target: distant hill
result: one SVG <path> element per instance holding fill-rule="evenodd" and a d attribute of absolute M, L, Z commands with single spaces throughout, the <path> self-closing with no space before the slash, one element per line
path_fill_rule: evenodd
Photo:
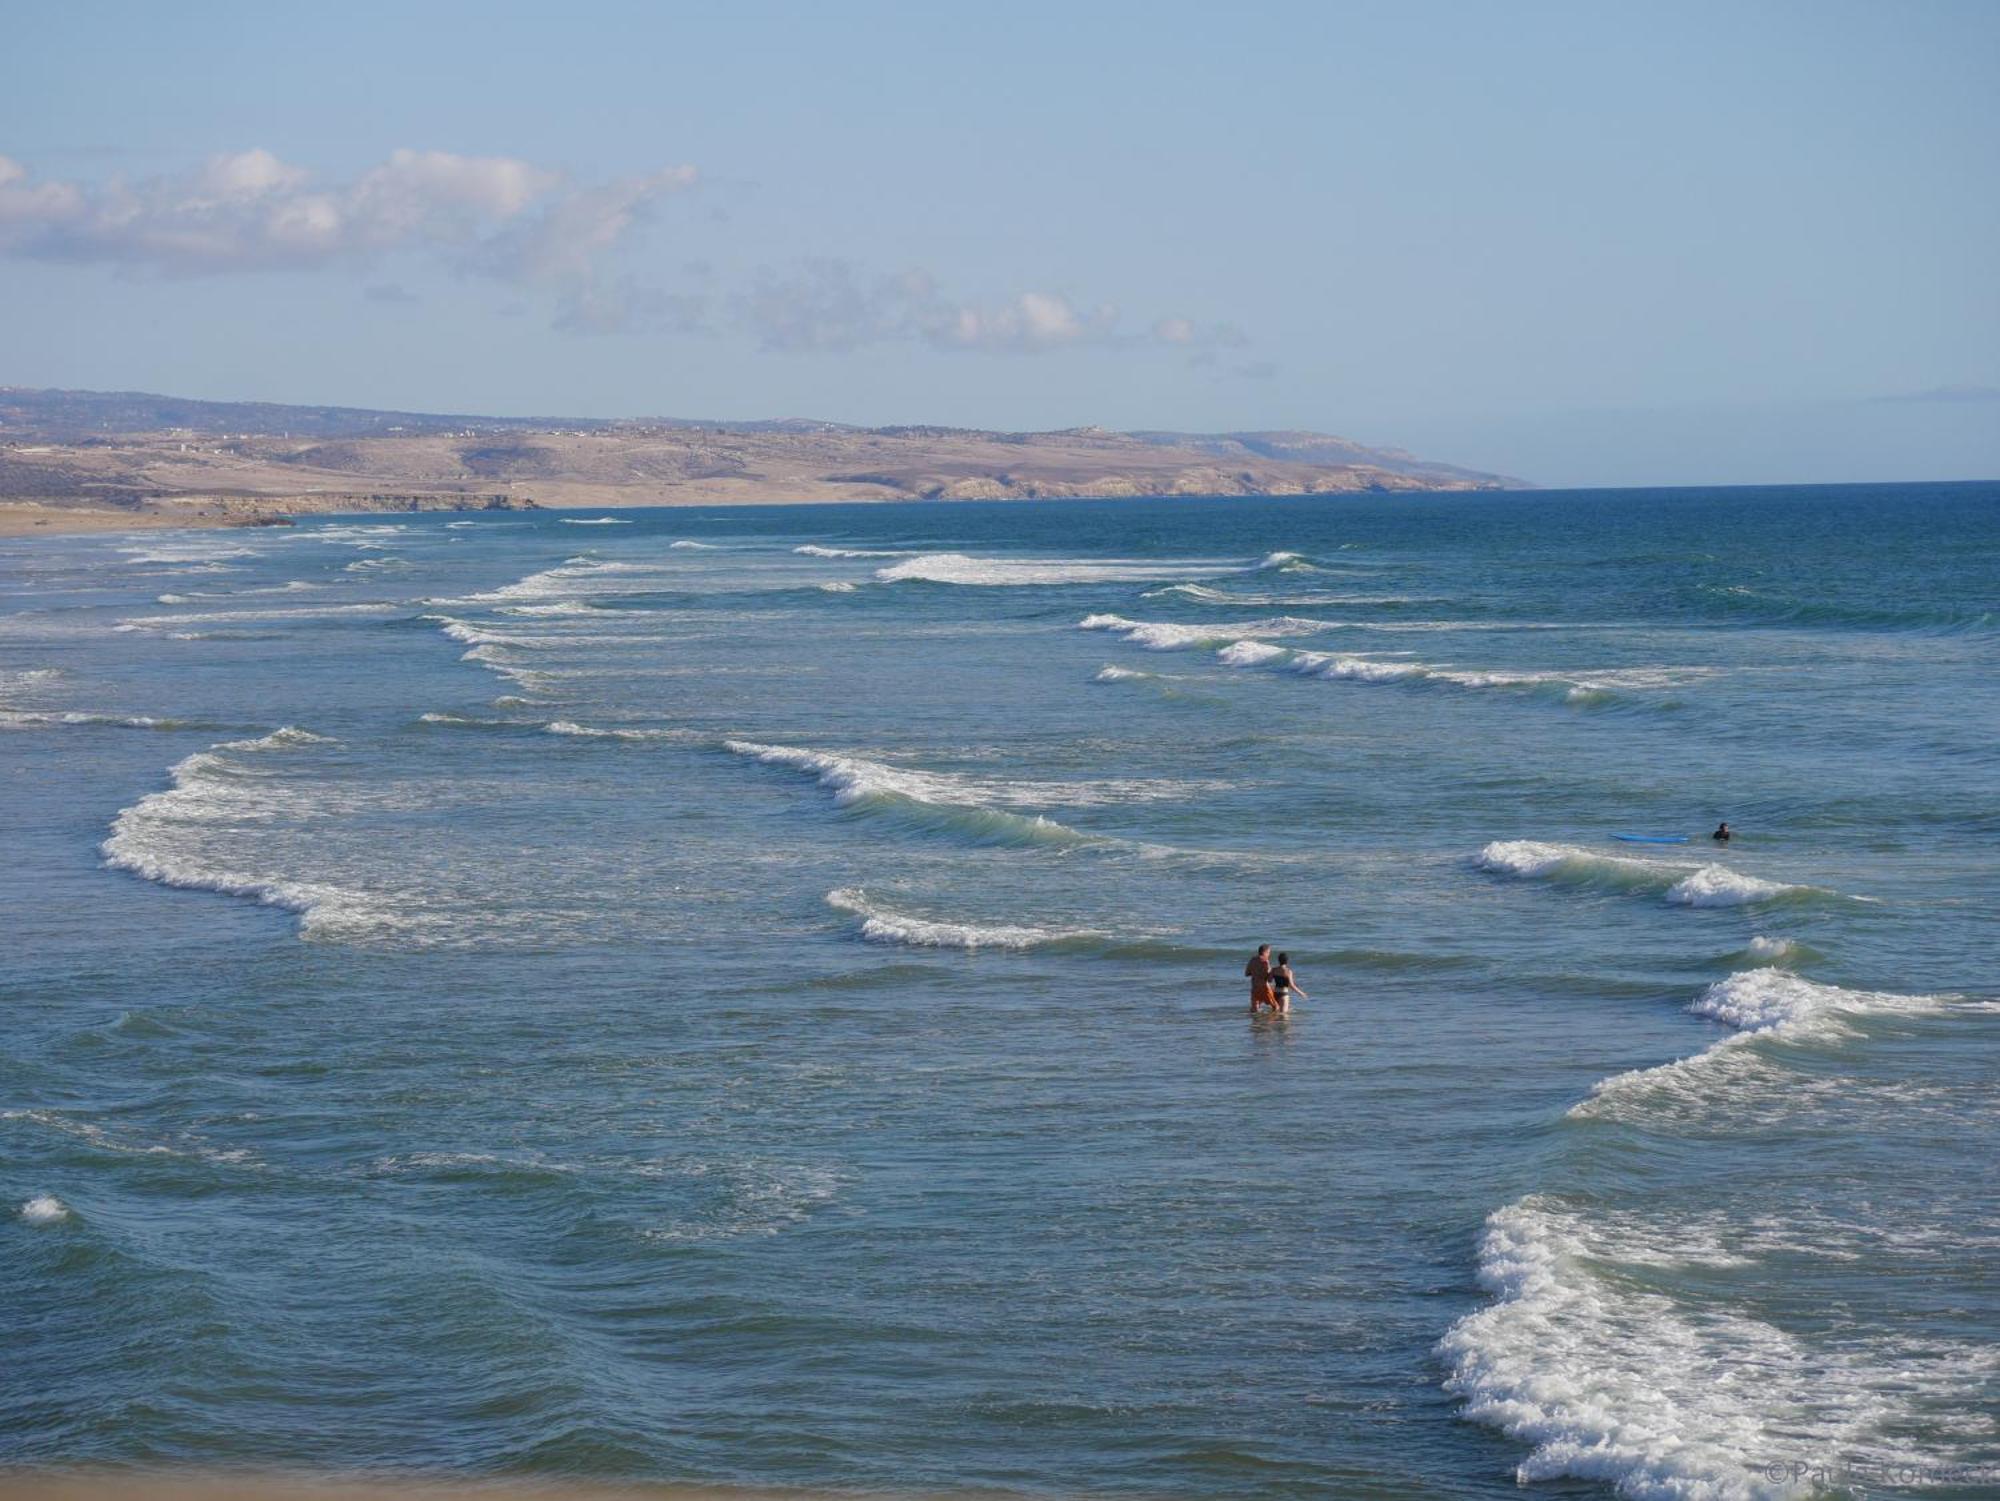
<path fill-rule="evenodd" d="M 1282 494 L 1518 488 L 1521 481 L 1315 432 L 1121 433 L 1090 427 L 1027 434 L 911 425 L 866 428 L 800 417 L 740 422 L 689 419 L 515 418 L 250 402 L 212 402 L 158 395 L 0 387 L 0 502 L 250 517 L 304 510 L 424 508 L 473 504 L 596 506 L 875 500 Z"/>

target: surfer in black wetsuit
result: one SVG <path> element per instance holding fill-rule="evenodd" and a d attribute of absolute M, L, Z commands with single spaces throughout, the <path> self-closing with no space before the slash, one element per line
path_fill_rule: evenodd
<path fill-rule="evenodd" d="M 1712 840 L 1719 842 L 1728 842 L 1732 837 L 1732 832 L 1727 822 L 1723 820 L 1711 836 Z"/>

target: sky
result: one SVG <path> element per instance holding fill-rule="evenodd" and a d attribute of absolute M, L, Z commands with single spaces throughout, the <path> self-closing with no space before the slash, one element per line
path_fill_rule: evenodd
<path fill-rule="evenodd" d="M 2000 478 L 2000 3 L 1988 0 L 1480 3 L 733 3 L 115 4 L 73 0 L 0 12 L 0 383 L 502 415 L 776 417 L 1022 429 L 1317 429 L 1556 486 Z"/>

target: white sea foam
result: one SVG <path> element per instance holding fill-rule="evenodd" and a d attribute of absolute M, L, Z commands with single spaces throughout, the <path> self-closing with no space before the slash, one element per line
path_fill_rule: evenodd
<path fill-rule="evenodd" d="M 607 517 L 587 518 L 576 518 L 564 517 L 558 519 L 561 524 L 597 526 L 608 525 L 625 525 L 632 524 L 628 519 Z"/>
<path fill-rule="evenodd" d="M 200 727 L 196 722 L 140 715 L 131 716 L 73 711 L 20 711 L 0 709 L 0 728 L 27 729 L 63 726 L 96 726 L 161 731 L 170 731 Z"/>
<path fill-rule="evenodd" d="M 1755 904 L 1806 891 L 1811 888 L 1792 886 L 1747 875 L 1720 865 L 1707 865 L 1686 876 L 1667 891 L 1666 899 L 1673 903 L 1694 907 L 1723 907 Z"/>
<path fill-rule="evenodd" d="M 1601 1482 L 1633 1501 L 1773 1501 L 1803 1495 L 1803 1487 L 1772 1466 L 1820 1462 L 1887 1415 L 1896 1399 L 1846 1362 L 1809 1351 L 1783 1329 L 1720 1304 L 1691 1310 L 1616 1273 L 1621 1259 L 1656 1265 L 1682 1238 L 1667 1225 L 1647 1226 L 1650 1254 L 1637 1257 L 1589 1216 L 1549 1197 L 1532 1196 L 1490 1215 L 1479 1249 L 1478 1277 L 1497 1301 L 1456 1323 L 1438 1346 L 1450 1369 L 1446 1388 L 1464 1399 L 1464 1415 L 1500 1429 L 1533 1449 L 1516 1473 L 1522 1485 L 1564 1476 Z M 1690 1260 L 1707 1256 L 1706 1244 L 1697 1244 Z"/>
<path fill-rule="evenodd" d="M 1474 670 L 1397 658 L 1407 656 L 1401 652 L 1333 653 L 1303 650 L 1241 651 L 1241 642 L 1224 649 L 1219 658 L 1225 665 L 1276 668 L 1316 678 L 1380 683 L 1424 681 L 1472 689 L 1521 689 L 1558 691 L 1570 703 L 1592 703 L 1632 690 L 1663 689 L 1695 681 L 1713 674 L 1710 668 L 1649 668 L 1580 672 L 1556 671 Z M 1228 628 L 1197 630 L 1187 644 L 1207 644 Z M 1315 622 L 1323 629 L 1355 626 L 1355 622 Z M 1414 629 L 1429 623 L 1413 623 L 1399 629 Z"/>
<path fill-rule="evenodd" d="M 118 548 L 131 565 L 148 565 L 217 564 L 229 560 L 261 556 L 256 550 L 216 539 L 203 538 L 184 541 L 153 541 Z"/>
<path fill-rule="evenodd" d="M 876 579 L 886 582 L 917 581 L 973 586 L 1038 586 L 1132 582 L 1163 582 L 1240 571 L 1240 565 L 1192 560 L 1170 562 L 1124 559 L 1010 559 L 971 556 L 959 553 L 927 553 L 876 570 Z"/>
<path fill-rule="evenodd" d="M 728 741 L 725 746 L 732 752 L 771 765 L 785 766 L 807 773 L 832 793 L 836 806 L 860 809 L 898 809 L 916 816 L 920 822 L 986 843 L 1073 843 L 1085 838 L 1079 832 L 1040 814 L 1026 816 L 995 805 L 1004 800 L 1004 789 L 987 788 L 960 777 L 896 767 L 860 757 L 742 741 Z"/>
<path fill-rule="evenodd" d="M 842 888 L 827 893 L 828 905 L 860 918 L 859 936 L 870 942 L 923 948 L 992 949 L 1024 950 L 1061 942 L 1096 939 L 1102 936 L 1089 930 L 1001 924 L 978 924 L 944 921 L 898 912 L 873 901 L 859 888 Z"/>
<path fill-rule="evenodd" d="M 117 814 L 101 849 L 106 865 L 163 885 L 245 897 L 300 914 L 302 936 L 324 936 L 395 926 L 399 921 L 391 903 L 332 885 L 234 869 L 212 851 L 208 831 L 227 832 L 278 820 L 289 806 L 285 784 L 244 764 L 241 758 L 335 743 L 325 737 L 288 726 L 254 739 L 225 742 L 184 758 L 170 769 L 171 789 L 151 794 Z"/>
<path fill-rule="evenodd" d="M 1285 659 L 1288 655 L 1286 649 L 1261 642 L 1246 639 L 1237 641 L 1221 649 L 1218 653 L 1218 659 L 1226 665 L 1238 667 L 1254 666 Z"/>
<path fill-rule="evenodd" d="M 841 581 L 821 582 L 817 587 L 824 592 L 835 593 L 846 593 L 853 592 L 857 589 L 857 585 L 851 582 Z"/>
<path fill-rule="evenodd" d="M 1150 679 L 1155 678 L 1155 674 L 1113 665 L 1104 665 L 1093 677 L 1092 681 L 1099 683 L 1111 683 Z"/>
<path fill-rule="evenodd" d="M 41 1194 L 29 1199 L 20 1206 L 19 1217 L 29 1225 L 42 1226 L 59 1223 L 69 1218 L 70 1210 L 59 1198 L 50 1194 Z"/>
<path fill-rule="evenodd" d="M 631 578 L 663 575 L 670 571 L 665 566 L 622 562 L 578 556 L 490 591 L 468 595 L 459 600 L 437 603 L 490 604 L 518 607 L 542 604 L 575 605 L 590 596 L 627 591 Z"/>
<path fill-rule="evenodd" d="M 361 603 L 284 608 L 224 610 L 132 617 L 119 621 L 116 630 L 129 631 L 179 626 L 253 622 L 278 624 L 362 615 L 393 613 L 401 607 L 389 602 L 367 602 Z"/>
<path fill-rule="evenodd" d="M 1821 888 L 1778 882 L 1752 876 L 1718 864 L 1696 865 L 1609 855 L 1578 847 L 1531 840 L 1489 842 L 1473 859 L 1479 869 L 1502 875 L 1660 894 L 1667 902 L 1692 907 L 1730 907 L 1830 895 Z"/>
<path fill-rule="evenodd" d="M 669 544 L 670 549 L 687 550 L 717 550 L 716 545 L 689 539 L 680 539 Z"/>
<path fill-rule="evenodd" d="M 677 729 L 618 727 L 594 727 L 571 721 L 553 721 L 544 727 L 548 733 L 570 737 L 611 739 L 635 742 L 658 742 L 691 743 L 705 738 L 697 732 Z"/>
<path fill-rule="evenodd" d="M 1077 623 L 1079 629 L 1112 631 L 1127 641 L 1151 650 L 1180 650 L 1229 642 L 1234 638 L 1252 639 L 1316 634 L 1332 627 L 1337 623 L 1292 616 L 1223 624 L 1188 624 L 1169 622 L 1140 622 L 1113 614 L 1092 614 Z"/>
<path fill-rule="evenodd" d="M 825 546 L 816 544 L 807 544 L 791 549 L 797 555 L 827 559 L 849 560 L 875 558 L 904 557 L 911 556 L 907 550 L 861 549 Z"/>

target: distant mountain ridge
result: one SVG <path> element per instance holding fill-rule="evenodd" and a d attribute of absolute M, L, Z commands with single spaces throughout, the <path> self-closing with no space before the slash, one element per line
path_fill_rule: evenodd
<path fill-rule="evenodd" d="M 800 417 L 747 421 L 482 416 L 256 402 L 203 401 L 148 393 L 0 388 L 0 504 L 228 519 L 254 519 L 298 513 L 503 505 L 584 506 L 1265 495 L 1519 488 L 1521 481 L 1315 432 L 1121 433 L 1090 426 L 1047 432 L 1002 432 L 929 425 L 857 426 Z"/>
<path fill-rule="evenodd" d="M 142 432 L 184 431 L 195 434 L 332 438 L 486 432 L 697 430 L 724 433 L 812 435 L 841 433 L 964 439 L 1077 438 L 1130 438 L 1153 446 L 1191 449 L 1227 461 L 1259 458 L 1315 465 L 1369 465 L 1400 474 L 1448 476 L 1516 485 L 1505 477 L 1419 458 L 1401 449 L 1373 446 L 1319 432 L 1288 430 L 1201 434 L 1164 430 L 1117 432 L 1092 426 L 1029 434 L 946 426 L 902 424 L 873 427 L 802 417 L 748 420 L 659 417 L 622 419 L 557 416 L 506 417 L 248 401 L 215 401 L 147 393 L 0 387 L 0 439 L 28 437 L 63 442 Z"/>

